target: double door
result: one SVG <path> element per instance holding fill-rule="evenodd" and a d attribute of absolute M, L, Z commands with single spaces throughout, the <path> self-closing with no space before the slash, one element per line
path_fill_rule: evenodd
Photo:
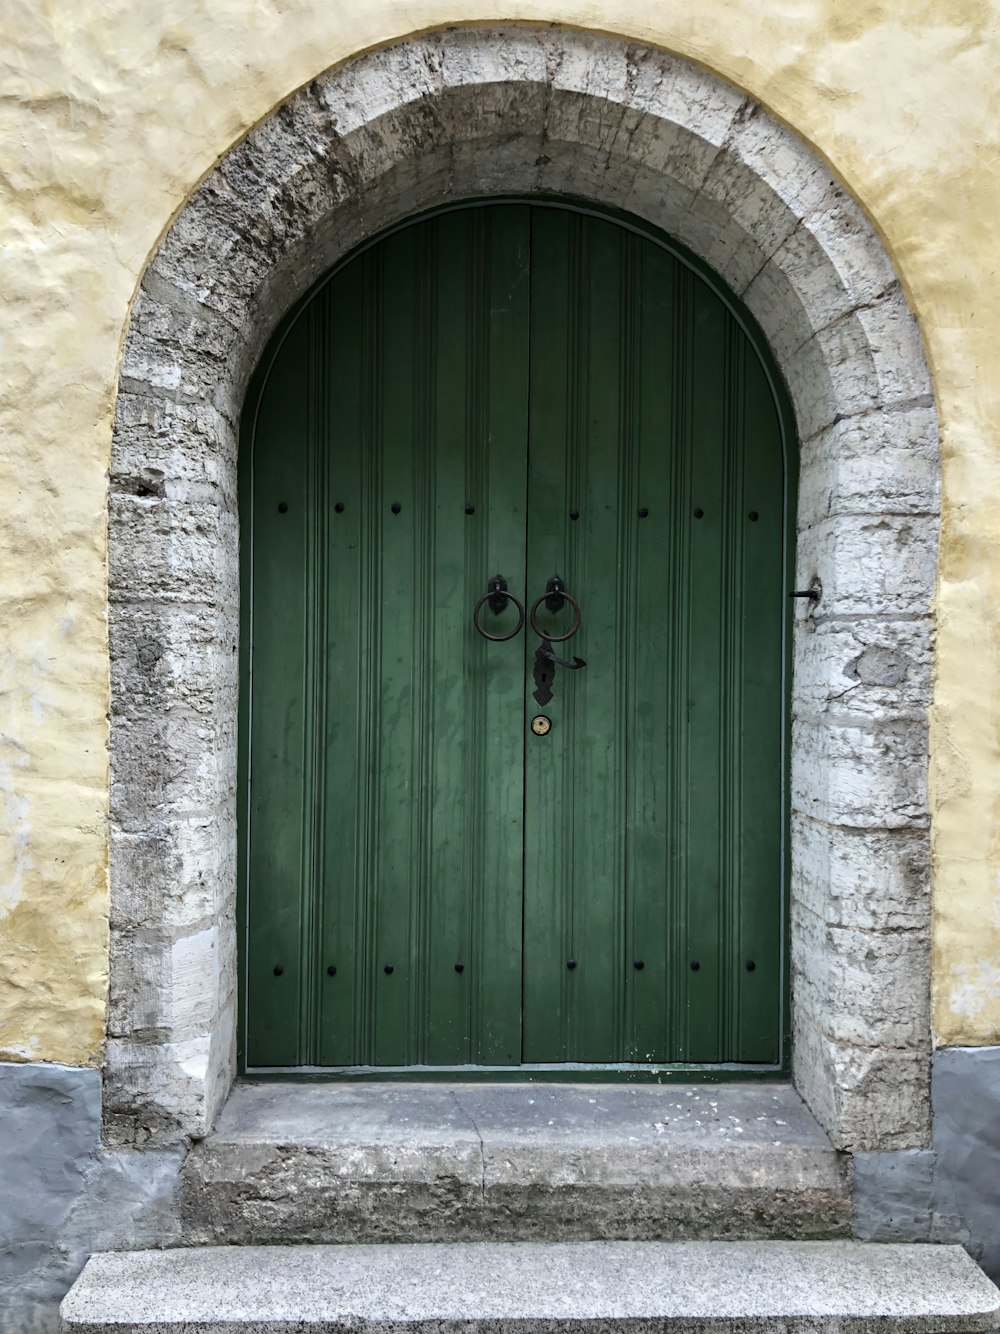
<path fill-rule="evenodd" d="M 243 468 L 250 470 L 250 521 L 244 537 L 248 601 L 245 1054 L 248 1068 L 608 1065 L 738 1062 L 767 1065 L 781 1061 L 785 483 L 780 412 L 762 361 L 731 304 L 683 259 L 652 238 L 607 219 L 544 204 L 502 203 L 455 210 L 408 225 L 355 256 L 317 289 L 271 348 L 244 432 Z"/>

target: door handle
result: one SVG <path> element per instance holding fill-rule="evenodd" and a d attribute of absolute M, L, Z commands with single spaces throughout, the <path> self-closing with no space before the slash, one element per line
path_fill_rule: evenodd
<path fill-rule="evenodd" d="M 555 654 L 552 647 L 553 643 L 561 643 L 573 637 L 582 625 L 582 614 L 579 604 L 568 592 L 560 576 L 553 576 L 548 582 L 546 590 L 532 605 L 529 616 L 530 628 L 538 635 L 541 641 L 536 649 L 533 676 L 536 687 L 533 697 L 539 705 L 546 705 L 552 698 L 552 686 L 554 678 L 554 666 L 559 665 L 570 670 L 579 670 L 586 666 L 586 661 L 576 656 L 570 661 Z M 561 635 L 545 633 L 537 623 L 537 613 L 543 601 L 552 612 L 560 610 L 567 602 L 573 610 L 573 617 L 569 629 Z"/>
<path fill-rule="evenodd" d="M 578 632 L 582 623 L 582 613 L 578 602 L 568 593 L 560 576 L 556 575 L 549 580 L 545 591 L 532 605 L 529 617 L 530 627 L 539 637 L 549 643 L 562 642 L 571 638 Z M 544 631 L 538 626 L 536 618 L 538 610 L 544 601 L 551 612 L 559 611 L 568 602 L 573 611 L 573 619 L 569 628 L 565 633 L 558 635 Z"/>
<path fill-rule="evenodd" d="M 525 607 L 514 594 L 509 591 L 505 578 L 499 574 L 492 577 L 488 582 L 487 591 L 474 606 L 473 620 L 476 631 L 485 639 L 491 642 L 505 642 L 513 638 L 519 633 L 525 622 Z M 494 615 L 502 614 L 508 602 L 513 602 L 518 614 L 518 620 L 513 630 L 506 634 L 491 634 L 483 627 L 480 617 L 481 610 L 488 603 Z"/>

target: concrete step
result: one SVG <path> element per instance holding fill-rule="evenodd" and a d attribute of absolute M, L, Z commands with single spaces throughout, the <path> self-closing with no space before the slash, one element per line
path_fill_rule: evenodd
<path fill-rule="evenodd" d="M 189 1154 L 182 1189 L 186 1242 L 234 1244 L 510 1240 L 830 1238 L 850 1235 L 850 1165 L 831 1145 L 791 1087 L 781 1084 L 656 1086 L 423 1084 L 268 1084 L 243 1084 L 234 1090 L 215 1133 Z"/>
<path fill-rule="evenodd" d="M 94 1255 L 61 1307 L 65 1334 L 269 1334 L 287 1330 L 395 1334 L 408 1330 L 448 1334 L 466 1329 L 472 1334 L 566 1334 L 576 1328 L 589 1334 L 650 1334 L 654 1331 L 755 1333 L 945 1334 L 995 1329 L 1000 1311 L 1000 1294 L 960 1247 L 823 1242 L 594 1242 L 586 1243 L 468 1243 L 366 1246 L 222 1247 Z"/>

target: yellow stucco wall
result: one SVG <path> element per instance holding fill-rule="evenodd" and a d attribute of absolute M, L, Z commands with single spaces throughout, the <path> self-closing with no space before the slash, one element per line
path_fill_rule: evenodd
<path fill-rule="evenodd" d="M 90 1063 L 100 1059 L 107 973 L 107 705 L 105 501 L 116 365 L 129 303 L 156 241 L 193 188 L 231 143 L 299 85 L 360 49 L 439 24 L 498 19 L 556 22 L 628 35 L 702 61 L 753 94 L 821 151 L 864 205 L 887 243 L 921 322 L 935 378 L 944 433 L 944 516 L 931 773 L 935 860 L 935 1026 L 940 1042 L 1000 1043 L 1000 289 L 996 230 L 1000 212 L 1000 0 L 492 0 L 7 0 L 0 15 L 3 100 L 0 109 L 2 423 L 0 441 L 0 1057 Z"/>

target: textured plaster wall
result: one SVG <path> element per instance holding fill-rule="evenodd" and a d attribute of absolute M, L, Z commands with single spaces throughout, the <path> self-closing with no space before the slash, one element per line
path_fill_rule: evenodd
<path fill-rule="evenodd" d="M 907 5 L 854 0 L 665 0 L 640 8 L 626 0 L 372 0 L 364 5 L 324 0 L 47 0 L 9 0 L 0 17 L 3 62 L 0 113 L 0 350 L 6 394 L 0 408 L 0 567 L 6 574 L 0 597 L 0 954 L 0 1053 L 9 1058 L 94 1063 L 100 1056 L 106 985 L 107 677 L 105 547 L 106 474 L 119 346 L 130 300 L 152 248 L 193 187 L 229 146 L 297 86 L 358 50 L 431 26 L 479 20 L 518 19 L 613 31 L 668 48 L 709 65 L 768 105 L 826 157 L 872 216 L 897 266 L 922 325 L 936 382 L 944 442 L 944 513 L 931 777 L 935 863 L 935 1018 L 940 1042 L 972 1045 L 1000 1040 L 1000 746 L 1000 596 L 1000 354 L 1000 285 L 995 280 L 994 221 L 1000 213 L 1000 84 L 1000 4 L 995 0 L 911 0 Z"/>

